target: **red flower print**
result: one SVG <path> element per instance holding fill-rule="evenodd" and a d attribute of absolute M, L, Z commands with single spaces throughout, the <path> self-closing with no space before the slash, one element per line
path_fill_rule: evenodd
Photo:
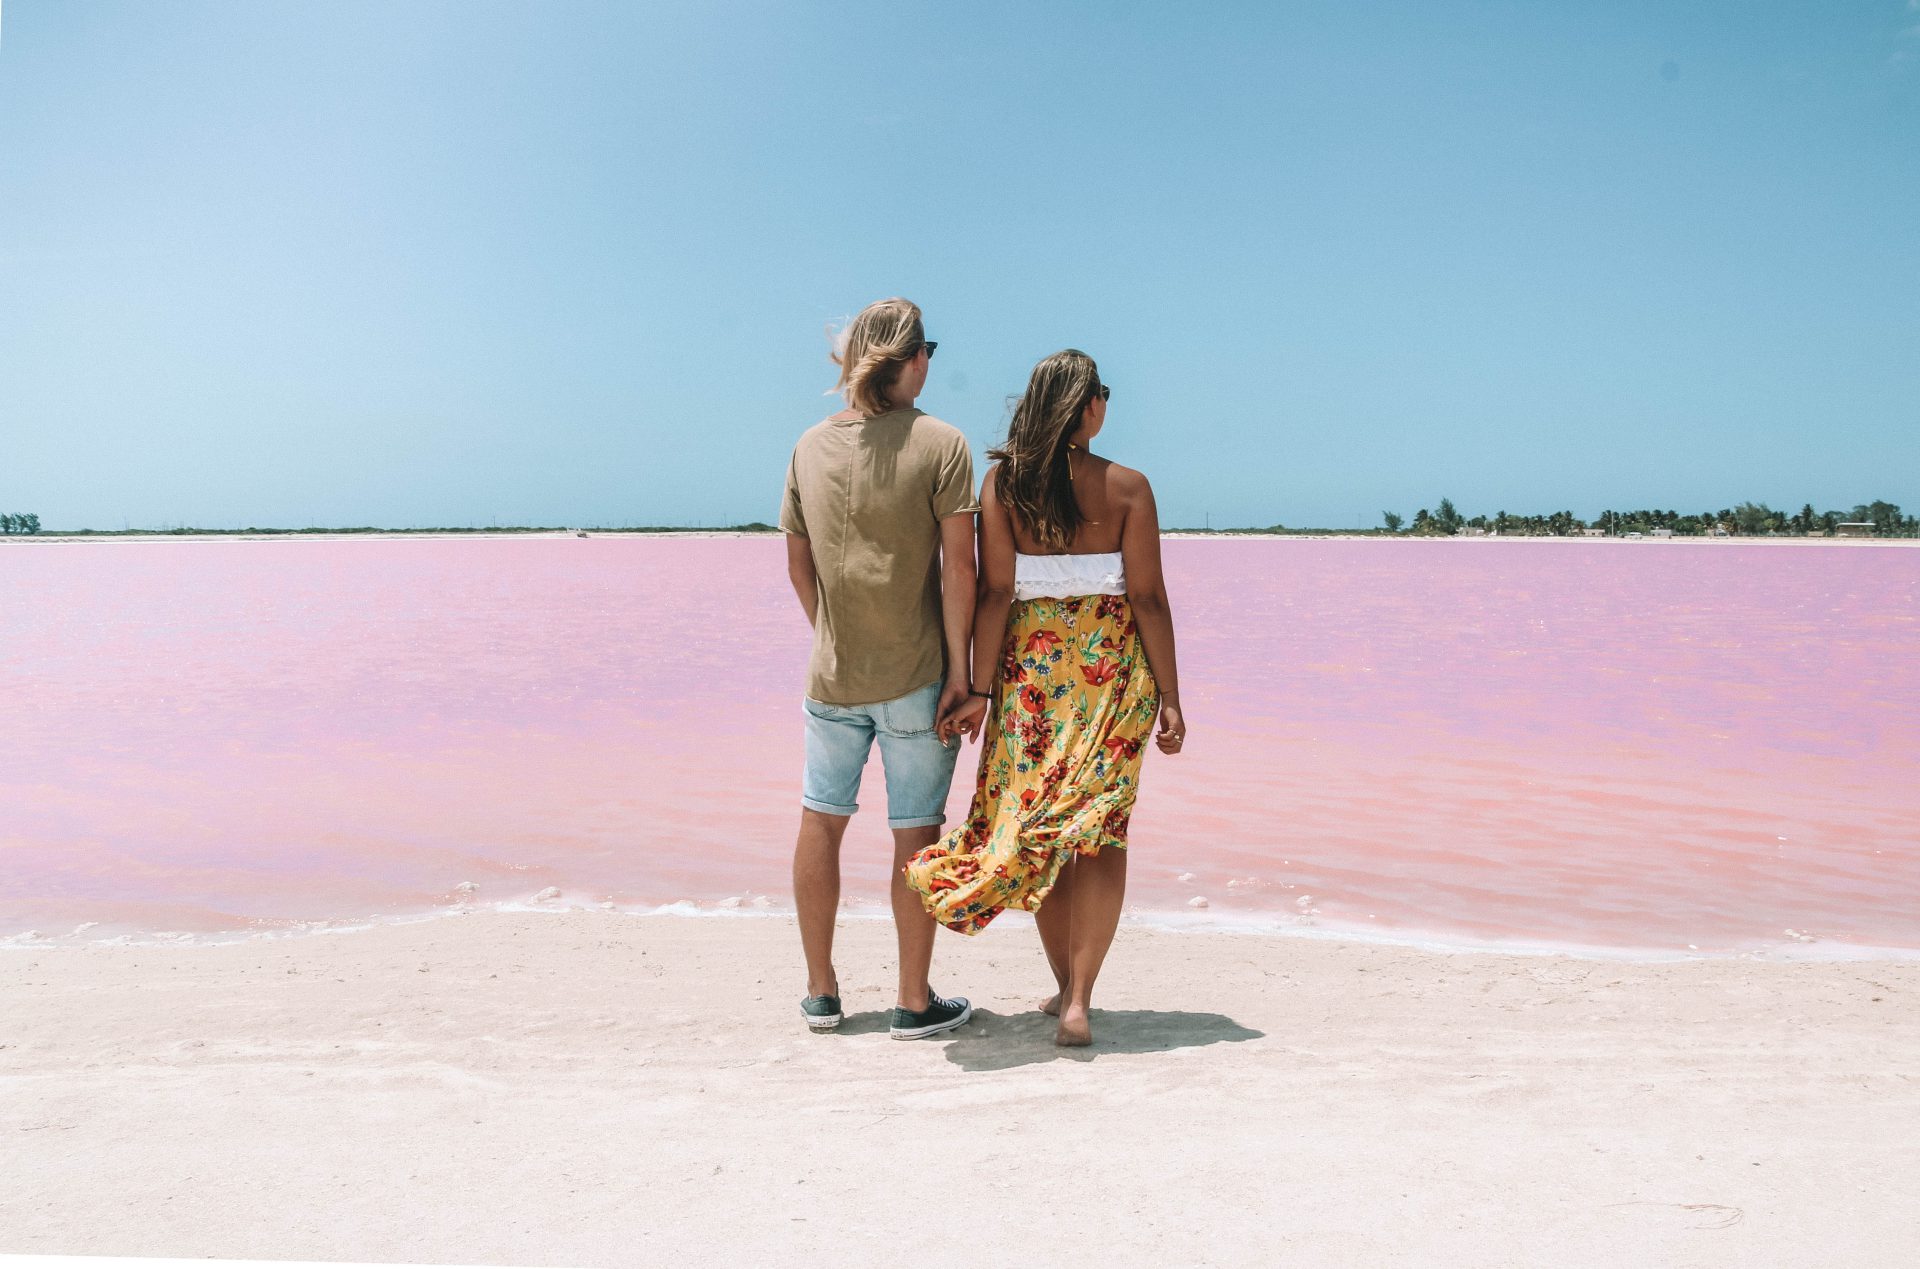
<path fill-rule="evenodd" d="M 1032 715 L 1038 716 L 1044 713 L 1046 701 L 1046 694 L 1038 687 L 1028 683 L 1020 688 L 1020 702 L 1023 708 Z"/>
<path fill-rule="evenodd" d="M 1123 737 L 1116 736 L 1110 738 L 1105 742 L 1105 746 L 1112 751 L 1112 755 L 1115 760 L 1121 760 L 1130 759 L 1140 753 L 1141 743 L 1140 739 L 1130 739 Z"/>
<path fill-rule="evenodd" d="M 1081 673 L 1086 682 L 1092 687 L 1101 687 L 1111 680 L 1119 667 L 1118 662 L 1103 656 L 1094 665 L 1081 667 Z"/>
<path fill-rule="evenodd" d="M 1029 788 L 1021 791 L 1020 800 L 1023 809 L 1030 809 L 1037 797 L 1037 790 Z"/>
<path fill-rule="evenodd" d="M 1044 655 L 1049 654 L 1062 643 L 1059 635 L 1050 630 L 1042 629 L 1032 633 L 1025 642 L 1024 650 L 1029 653 L 1038 652 Z"/>

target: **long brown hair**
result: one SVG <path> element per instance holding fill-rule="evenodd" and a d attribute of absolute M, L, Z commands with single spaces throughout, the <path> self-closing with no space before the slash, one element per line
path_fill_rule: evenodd
<path fill-rule="evenodd" d="M 904 365 L 914 357 L 925 342 L 921 308 L 906 299 L 895 297 L 869 304 L 840 334 L 830 359 L 841 368 L 835 388 L 843 393 L 850 405 L 870 416 L 886 413 L 894 408 L 889 396 Z"/>
<path fill-rule="evenodd" d="M 1076 430 L 1101 384 L 1095 362 L 1085 352 L 1068 348 L 1038 362 L 1011 419 L 1005 444 L 988 452 L 989 459 L 1000 462 L 995 474 L 995 493 L 1041 545 L 1051 551 L 1067 551 L 1084 520 L 1075 498 L 1070 474 L 1068 437 Z"/>

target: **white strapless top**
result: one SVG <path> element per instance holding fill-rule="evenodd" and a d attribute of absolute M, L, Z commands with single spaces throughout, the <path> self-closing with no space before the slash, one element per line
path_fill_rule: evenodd
<path fill-rule="evenodd" d="M 1050 555 L 1033 555 L 1016 552 L 1015 599 L 1058 598 L 1094 594 L 1125 594 L 1126 587 L 1122 552 Z"/>

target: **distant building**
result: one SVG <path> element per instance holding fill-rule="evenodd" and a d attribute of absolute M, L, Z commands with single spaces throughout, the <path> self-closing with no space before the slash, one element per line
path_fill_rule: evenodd
<path fill-rule="evenodd" d="M 1579 530 L 1580 534 L 1585 537 L 1601 537 L 1605 536 L 1605 532 L 1604 528 L 1590 527 Z"/>
<path fill-rule="evenodd" d="M 1484 528 L 1469 526 L 1461 526 L 1455 530 L 1455 536 L 1486 536 L 1487 532 Z"/>
<path fill-rule="evenodd" d="M 1652 531 L 1651 536 L 1658 539 L 1671 539 L 1674 535 L 1674 531 L 1670 528 L 1657 528 Z"/>
<path fill-rule="evenodd" d="M 1726 537 L 1730 536 L 1728 528 L 1723 524 L 1715 524 L 1711 531 L 1711 536 L 1716 537 Z"/>
<path fill-rule="evenodd" d="M 1871 522 L 1841 522 L 1835 525 L 1835 535 L 1841 537 L 1868 537 L 1873 536 L 1876 526 Z"/>

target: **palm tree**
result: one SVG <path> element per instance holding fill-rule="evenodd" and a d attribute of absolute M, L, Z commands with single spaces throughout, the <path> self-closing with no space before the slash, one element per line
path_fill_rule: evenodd
<path fill-rule="evenodd" d="M 1392 533 L 1398 533 L 1402 527 L 1403 519 L 1399 514 L 1391 511 L 1382 512 L 1385 528 Z"/>
<path fill-rule="evenodd" d="M 1899 506 L 1883 500 L 1876 500 L 1864 507 L 1856 508 L 1856 518 L 1872 521 L 1877 536 L 1890 536 L 1901 523 L 1901 514 Z"/>
<path fill-rule="evenodd" d="M 1776 514 L 1765 504 L 1748 501 L 1739 505 L 1732 513 L 1735 524 L 1739 532 L 1745 535 L 1756 535 L 1766 532 Z"/>

